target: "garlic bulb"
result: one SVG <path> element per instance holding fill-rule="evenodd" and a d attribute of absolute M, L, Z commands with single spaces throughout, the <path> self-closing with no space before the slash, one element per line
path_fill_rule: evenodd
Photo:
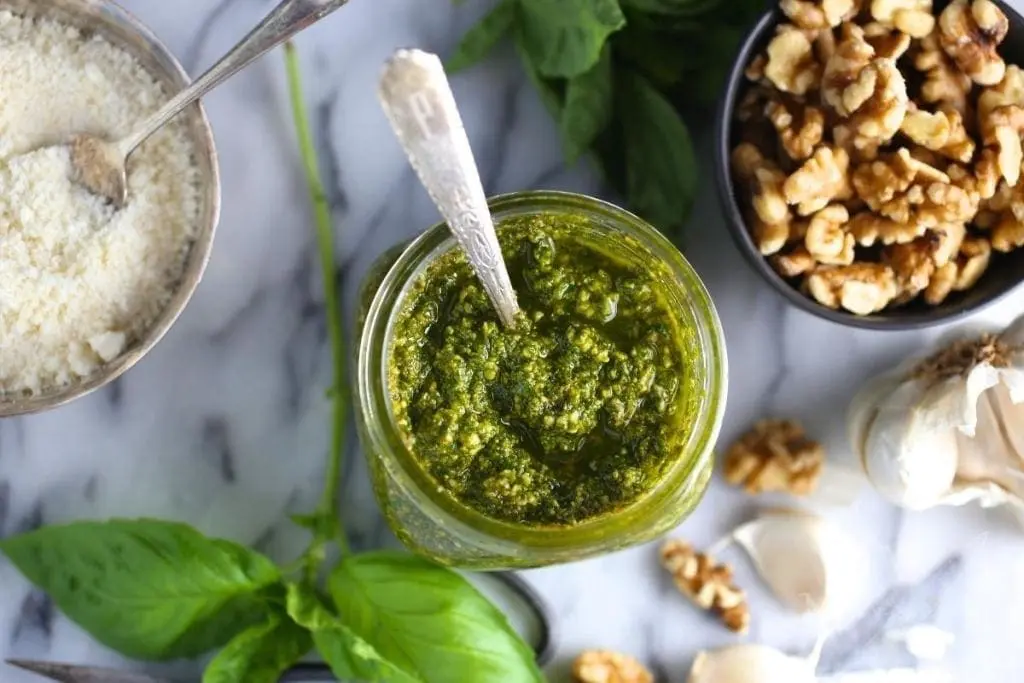
<path fill-rule="evenodd" d="M 1024 317 L 1000 336 L 984 335 L 972 341 L 959 341 L 912 365 L 906 365 L 869 381 L 854 398 L 847 418 L 852 447 L 872 485 L 886 498 L 909 509 L 925 509 L 940 505 L 961 505 L 974 500 L 986 506 L 1010 505 L 1024 521 Z"/>
<path fill-rule="evenodd" d="M 762 645 L 747 644 L 729 647 L 718 650 L 701 652 L 694 661 L 687 683 L 815 683 L 814 664 L 808 660 L 789 656 L 774 648 Z"/>
<path fill-rule="evenodd" d="M 858 596 L 859 576 L 864 563 L 859 545 L 843 531 L 828 524 L 822 517 L 806 512 L 783 510 L 769 512 L 735 530 L 732 536 L 749 554 L 762 578 L 780 601 L 798 612 L 819 611 L 827 608 L 833 612 L 843 609 L 838 599 L 852 599 Z"/>

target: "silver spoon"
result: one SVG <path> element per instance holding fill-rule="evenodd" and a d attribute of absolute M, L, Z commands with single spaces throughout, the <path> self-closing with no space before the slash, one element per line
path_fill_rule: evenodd
<path fill-rule="evenodd" d="M 254 29 L 223 58 L 190 86 L 177 95 L 158 111 L 142 123 L 129 135 L 119 140 L 112 141 L 88 134 L 77 134 L 69 140 L 73 179 L 95 194 L 107 199 L 120 209 L 126 203 L 128 190 L 126 166 L 127 160 L 136 148 L 179 113 L 215 87 L 273 48 L 346 4 L 349 0 L 284 0 Z"/>
<path fill-rule="evenodd" d="M 511 327 L 520 308 L 504 262 L 480 177 L 464 127 L 440 59 L 436 55 L 418 50 L 399 50 L 386 64 L 379 86 L 379 96 L 386 114 L 413 167 L 462 248 L 504 325 Z"/>

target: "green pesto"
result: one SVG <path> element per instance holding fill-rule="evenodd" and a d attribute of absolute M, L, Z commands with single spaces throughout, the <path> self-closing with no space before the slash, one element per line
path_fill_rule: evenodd
<path fill-rule="evenodd" d="M 493 519 L 531 526 L 563 526 L 577 524 L 628 506 L 654 487 L 683 453 L 693 411 L 682 390 L 689 365 L 685 339 L 692 339 L 668 304 L 657 281 L 664 268 L 658 263 L 628 264 L 608 251 L 580 241 L 581 216 L 539 214 L 505 220 L 497 230 L 522 313 L 513 329 L 504 329 L 461 252 L 455 249 L 434 261 L 410 288 L 395 324 L 388 365 L 388 385 L 398 429 L 416 459 L 446 495 Z"/>

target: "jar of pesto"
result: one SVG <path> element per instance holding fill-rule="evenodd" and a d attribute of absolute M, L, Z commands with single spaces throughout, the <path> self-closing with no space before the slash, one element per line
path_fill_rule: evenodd
<path fill-rule="evenodd" d="M 521 192 L 492 199 L 491 209 L 522 312 L 514 327 L 504 329 L 444 223 L 384 256 L 364 282 L 355 390 L 358 426 L 377 498 L 390 527 L 410 549 L 442 563 L 466 568 L 489 569 L 541 566 L 579 559 L 649 541 L 677 525 L 698 503 L 712 474 L 713 450 L 726 404 L 727 360 L 720 321 L 704 286 L 683 256 L 655 229 L 627 211 L 588 196 L 555 192 Z"/>

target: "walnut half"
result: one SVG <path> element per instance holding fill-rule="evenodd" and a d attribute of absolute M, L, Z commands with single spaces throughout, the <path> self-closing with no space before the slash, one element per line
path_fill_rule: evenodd
<path fill-rule="evenodd" d="M 813 491 L 817 484 L 824 463 L 824 450 L 820 444 L 807 438 L 803 428 L 795 422 L 784 420 L 761 420 L 747 433 L 731 446 L 726 455 L 724 473 L 727 482 L 734 485 L 742 485 L 745 491 L 752 494 L 774 491 L 782 491 L 797 495 L 805 495 Z"/>
<path fill-rule="evenodd" d="M 745 633 L 749 627 L 750 615 L 745 593 L 734 585 L 732 571 L 728 565 L 715 563 L 709 555 L 697 551 L 690 545 L 680 540 L 670 539 L 661 548 L 661 564 L 671 574 L 678 589 L 701 609 L 716 613 L 728 629 L 737 633 Z"/>
<path fill-rule="evenodd" d="M 899 295 L 895 274 L 889 266 L 881 263 L 857 262 L 847 266 L 822 266 L 817 268 L 807 276 L 805 283 L 810 295 L 821 304 L 834 309 L 842 308 L 857 315 L 868 315 L 882 310 Z"/>
<path fill-rule="evenodd" d="M 999 83 L 1005 74 L 1006 64 L 996 50 L 1008 34 L 1009 26 L 1008 18 L 992 0 L 974 0 L 969 5 L 968 0 L 954 0 L 942 12 L 938 21 L 938 38 L 943 49 L 957 64 L 963 73 L 980 85 L 993 85 Z"/>

